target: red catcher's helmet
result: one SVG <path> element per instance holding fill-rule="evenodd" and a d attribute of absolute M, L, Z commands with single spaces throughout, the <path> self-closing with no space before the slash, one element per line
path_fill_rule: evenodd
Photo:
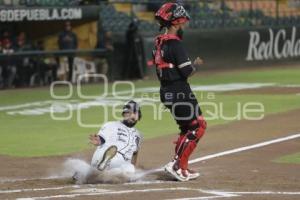
<path fill-rule="evenodd" d="M 184 7 L 176 3 L 166 3 L 156 12 L 155 17 L 157 21 L 158 19 L 159 25 L 160 23 L 161 28 L 166 27 L 173 25 L 184 23 L 185 23 L 190 20 L 190 17 L 186 10 L 185 11 Z"/>

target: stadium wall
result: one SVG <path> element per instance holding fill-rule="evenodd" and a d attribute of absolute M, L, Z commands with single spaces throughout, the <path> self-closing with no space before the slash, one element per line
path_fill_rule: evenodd
<path fill-rule="evenodd" d="M 190 54 L 190 58 L 193 59 L 199 56 L 204 59 L 205 63 L 201 68 L 204 69 L 228 69 L 250 67 L 255 67 L 279 65 L 300 62 L 300 32 L 299 27 L 268 28 L 231 29 L 205 30 L 197 31 L 195 30 L 186 32 L 184 36 L 184 43 L 186 48 Z M 151 52 L 153 48 L 154 35 L 144 35 L 144 47 L 147 60 L 151 59 Z M 151 74 L 155 72 L 154 68 L 147 68 L 148 74 Z"/>

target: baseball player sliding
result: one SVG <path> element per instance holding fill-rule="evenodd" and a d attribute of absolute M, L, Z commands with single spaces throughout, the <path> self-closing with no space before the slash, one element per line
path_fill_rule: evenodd
<path fill-rule="evenodd" d="M 194 65 L 199 65 L 204 62 L 199 57 L 192 63 L 189 58 L 185 49 L 182 44 L 183 34 L 183 29 L 190 18 L 184 7 L 176 3 L 166 3 L 156 13 L 155 17 L 160 26 L 160 30 L 165 29 L 165 33 L 156 37 L 155 42 L 155 48 L 153 52 L 153 62 L 156 66 L 157 75 L 161 85 L 160 92 L 160 97 L 162 102 L 171 112 L 179 127 L 180 132 L 175 149 L 175 155 L 173 161 L 165 166 L 165 170 L 180 181 L 186 181 L 197 178 L 200 174 L 188 168 L 188 159 L 196 147 L 198 142 L 205 132 L 206 126 L 206 122 L 203 117 L 197 100 L 188 83 L 188 79 L 195 71 Z"/>
<path fill-rule="evenodd" d="M 101 171 L 106 170 L 110 170 L 119 172 L 123 174 L 130 174 L 135 172 L 135 167 L 137 160 L 138 152 L 140 148 L 141 136 L 137 129 L 134 127 L 141 118 L 142 117 L 141 110 L 138 104 L 134 101 L 130 101 L 124 105 L 122 115 L 124 120 L 120 121 L 115 121 L 104 124 L 97 134 L 93 135 L 89 135 L 90 143 L 96 146 L 96 149 L 93 155 L 91 163 L 92 167 L 93 167 Z"/>

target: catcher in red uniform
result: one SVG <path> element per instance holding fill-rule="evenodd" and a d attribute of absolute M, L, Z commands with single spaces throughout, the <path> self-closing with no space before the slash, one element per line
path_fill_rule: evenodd
<path fill-rule="evenodd" d="M 189 58 L 185 49 L 182 44 L 183 34 L 183 29 L 190 18 L 184 7 L 176 3 L 166 3 L 158 10 L 155 16 L 160 26 L 160 30 L 165 29 L 165 33 L 157 36 L 155 40 L 155 48 L 153 52 L 153 62 L 156 66 L 157 75 L 161 85 L 160 90 L 160 95 L 161 101 L 171 112 L 179 127 L 180 132 L 175 149 L 175 155 L 173 161 L 169 163 L 165 166 L 165 170 L 180 181 L 187 181 L 198 177 L 199 173 L 188 168 L 188 159 L 196 147 L 198 142 L 205 132 L 206 126 L 206 122 L 203 117 L 197 100 L 188 83 L 188 79 L 195 71 L 194 65 L 199 65 L 204 62 L 199 57 L 192 63 Z"/>

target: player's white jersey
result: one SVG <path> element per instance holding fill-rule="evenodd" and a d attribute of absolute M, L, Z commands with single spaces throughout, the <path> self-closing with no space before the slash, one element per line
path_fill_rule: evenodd
<path fill-rule="evenodd" d="M 134 152 L 137 152 L 139 149 L 141 140 L 141 136 L 137 129 L 133 127 L 134 128 L 130 128 L 125 125 L 120 121 L 115 121 L 113 122 L 109 122 L 103 125 L 101 129 L 99 130 L 98 135 L 102 137 L 105 141 L 105 144 L 111 144 L 117 146 L 118 151 L 119 155 L 120 153 L 126 161 L 131 161 Z"/>

